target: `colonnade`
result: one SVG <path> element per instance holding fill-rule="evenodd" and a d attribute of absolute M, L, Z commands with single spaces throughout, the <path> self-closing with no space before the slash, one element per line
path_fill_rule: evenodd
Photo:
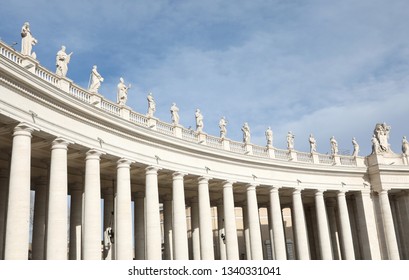
<path fill-rule="evenodd" d="M 35 191 L 34 219 L 32 227 L 32 259 L 74 259 L 97 260 L 103 259 L 140 259 L 157 260 L 162 258 L 180 260 L 192 259 L 213 260 L 217 255 L 219 259 L 238 260 L 244 254 L 247 259 L 258 260 L 265 258 L 263 241 L 269 238 L 273 259 L 288 259 L 288 240 L 294 241 L 296 258 L 303 260 L 310 259 L 314 256 L 321 259 L 349 259 L 362 258 L 377 259 L 386 258 L 390 259 L 409 258 L 409 241 L 405 233 L 408 228 L 409 199 L 406 193 L 391 203 L 387 188 L 374 195 L 369 189 L 353 190 L 353 204 L 347 199 L 348 189 L 333 190 L 261 185 L 218 179 L 221 198 L 217 202 L 217 227 L 216 232 L 212 222 L 212 208 L 216 202 L 211 199 L 209 181 L 215 179 L 202 175 L 196 175 L 194 184 L 196 196 L 186 198 L 185 173 L 175 170 L 171 174 L 171 191 L 164 196 L 159 193 L 158 173 L 162 170 L 160 166 L 148 165 L 144 167 L 144 189 L 133 193 L 131 185 L 133 159 L 119 158 L 116 162 L 116 188 L 101 190 L 101 159 L 106 154 L 101 150 L 91 148 L 84 154 L 85 168 L 82 182 L 69 183 L 67 154 L 73 141 L 56 136 L 50 145 L 49 176 L 32 183 L 31 158 L 31 139 L 37 128 L 20 122 L 13 130 L 9 172 L 1 171 L 0 202 L 0 255 L 2 259 L 28 259 L 30 232 L 30 194 L 32 186 Z M 268 238 L 263 237 L 260 222 L 260 206 L 267 209 L 269 234 Z M 288 233 L 288 227 L 283 219 L 283 211 L 286 207 L 291 209 L 292 239 Z M 102 229 L 112 228 L 114 236 L 103 245 L 101 241 Z M 309 211 L 314 214 L 308 217 L 305 212 L 308 206 L 306 202 L 307 191 L 311 200 Z M 242 207 L 242 224 L 238 223 L 237 210 Z M 245 191 L 239 197 L 235 190 L 238 185 Z M 186 212 L 186 208 L 190 206 L 190 231 Z M 240 241 L 238 227 L 242 227 L 242 237 L 244 241 Z M 240 242 L 245 243 L 245 252 L 240 251 Z M 219 243 L 217 247 L 220 252 L 215 252 L 215 243 Z M 104 206 L 100 204 L 104 197 Z M 264 190 L 261 195 L 258 189 Z"/>

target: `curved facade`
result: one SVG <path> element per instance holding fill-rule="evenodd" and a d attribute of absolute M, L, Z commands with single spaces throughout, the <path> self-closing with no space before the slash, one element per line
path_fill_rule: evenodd
<path fill-rule="evenodd" d="M 70 80 L 50 72 L 29 56 L 21 55 L 0 41 L 0 259 L 207 259 L 409 259 L 409 174 L 408 155 L 389 152 L 375 153 L 367 157 L 319 154 L 257 146 L 250 143 L 242 143 L 197 132 L 134 112 L 131 108 L 114 103 L 76 85 Z"/>

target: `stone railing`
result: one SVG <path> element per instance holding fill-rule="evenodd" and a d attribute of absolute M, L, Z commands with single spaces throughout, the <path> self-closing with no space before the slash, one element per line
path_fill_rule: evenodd
<path fill-rule="evenodd" d="M 269 158 L 284 161 L 291 161 L 313 164 L 352 166 L 365 166 L 364 157 L 340 156 L 336 156 L 321 154 L 313 154 L 291 150 L 284 150 L 275 148 L 244 143 L 196 132 L 194 130 L 185 128 L 179 125 L 177 126 L 152 118 L 146 116 L 131 110 L 131 108 L 122 106 L 104 98 L 103 95 L 92 93 L 75 84 L 69 79 L 59 76 L 39 65 L 38 61 L 30 57 L 22 55 L 6 44 L 0 41 L 0 57 L 4 58 L 26 69 L 31 72 L 39 78 L 60 89 L 70 95 L 83 102 L 99 108 L 108 113 L 124 119 L 133 123 L 141 127 L 152 129 L 160 133 L 172 136 L 194 143 L 222 150 L 225 150 L 244 155 L 262 158 Z"/>

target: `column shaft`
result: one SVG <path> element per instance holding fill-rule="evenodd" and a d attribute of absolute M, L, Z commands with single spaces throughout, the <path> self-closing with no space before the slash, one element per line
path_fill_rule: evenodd
<path fill-rule="evenodd" d="M 348 210 L 346 202 L 345 191 L 339 191 L 337 195 L 339 215 L 341 231 L 341 235 L 343 242 L 342 241 L 344 248 L 344 258 L 347 260 L 351 260 L 355 259 L 354 249 L 351 230 Z"/>
<path fill-rule="evenodd" d="M 67 205 L 68 187 L 67 158 L 67 153 L 69 142 L 60 138 L 56 138 L 52 144 L 50 174 L 49 196 L 48 207 L 47 230 L 47 235 L 46 258 L 49 260 L 67 260 L 68 254 L 67 256 L 68 226 L 68 209 Z"/>
<path fill-rule="evenodd" d="M 82 224 L 82 203 L 83 189 L 81 184 L 78 184 L 70 188 L 71 199 L 70 216 L 70 239 L 69 260 L 81 260 L 81 250 L 82 244 L 81 240 Z"/>
<path fill-rule="evenodd" d="M 391 209 L 388 194 L 388 190 L 382 189 L 379 194 L 380 198 L 380 202 L 382 214 L 384 225 L 386 241 L 388 251 L 388 255 L 390 260 L 400 260 L 399 254 L 399 250 L 398 248 L 396 235 L 394 226 L 393 221 Z"/>
<path fill-rule="evenodd" d="M 135 219 L 134 224 L 135 222 L 135 259 L 138 260 L 144 260 L 145 258 L 145 232 L 144 209 L 144 197 L 143 193 L 138 193 L 135 195 L 134 202 L 134 210 L 135 214 L 134 215 Z"/>
<path fill-rule="evenodd" d="M 174 252 L 173 239 L 172 218 L 172 214 L 173 216 L 172 209 L 172 201 L 170 198 L 166 197 L 163 202 L 163 216 L 164 222 L 163 220 L 164 228 L 164 259 L 167 260 L 173 260 Z"/>
<path fill-rule="evenodd" d="M 46 225 L 47 187 L 48 182 L 46 178 L 42 178 L 35 184 L 35 192 L 34 215 L 33 225 L 32 248 L 32 260 L 45 260 L 45 245 Z"/>
<path fill-rule="evenodd" d="M 176 172 L 173 175 L 173 184 L 172 188 L 173 198 L 173 215 L 172 219 L 173 223 L 173 255 L 175 260 L 189 260 L 188 242 L 187 233 L 186 214 L 186 210 L 184 189 L 183 174 Z"/>
<path fill-rule="evenodd" d="M 226 252 L 228 260 L 239 260 L 239 255 L 238 242 L 236 222 L 233 191 L 233 186 L 232 182 L 224 182 L 223 187 L 223 198 L 224 218 L 225 232 Z"/>
<path fill-rule="evenodd" d="M 243 227 L 245 243 L 246 251 L 246 260 L 252 260 L 251 251 L 250 232 L 249 227 L 248 210 L 247 205 L 243 205 L 242 209 Z"/>
<path fill-rule="evenodd" d="M 7 206 L 8 183 L 8 170 L 4 169 L 0 169 L 0 260 L 4 260 L 4 248 L 5 228 L 6 224 Z"/>
<path fill-rule="evenodd" d="M 100 162 L 101 151 L 91 150 L 86 153 L 85 174 L 84 199 L 83 242 L 83 260 L 101 260 L 101 207 Z"/>
<path fill-rule="evenodd" d="M 193 199 L 191 202 L 191 223 L 192 237 L 193 257 L 194 260 L 201 260 L 200 241 L 200 235 L 199 214 L 199 208 L 197 199 Z"/>
<path fill-rule="evenodd" d="M 199 213 L 200 238 L 201 258 L 203 260 L 213 260 L 214 258 L 213 238 L 211 218 L 210 200 L 209 193 L 208 182 L 208 178 L 200 177 L 198 181 L 199 182 L 198 191 Z"/>
<path fill-rule="evenodd" d="M 9 189 L 8 204 L 5 241 L 5 260 L 28 260 L 29 238 L 30 204 L 31 157 L 31 140 L 33 129 L 24 124 L 20 124 L 14 129 L 11 162 L 10 166 Z"/>
<path fill-rule="evenodd" d="M 278 188 L 274 187 L 270 187 L 270 218 L 271 218 L 270 222 L 272 225 L 273 236 L 272 245 L 271 245 L 274 249 L 274 255 L 277 260 L 284 260 L 287 258 L 286 253 L 285 235 L 284 234 L 283 221 L 281 208 Z"/>
<path fill-rule="evenodd" d="M 308 240 L 305 218 L 304 209 L 301 194 L 301 189 L 293 189 L 293 210 L 294 224 L 295 242 L 297 255 L 298 259 L 302 260 L 306 260 L 310 259 Z"/>
<path fill-rule="evenodd" d="M 250 245 L 252 260 L 262 260 L 263 258 L 262 242 L 261 237 L 260 224 L 258 206 L 256 194 L 256 186 L 252 185 L 247 185 L 247 203 L 248 221 L 249 225 Z"/>
<path fill-rule="evenodd" d="M 316 211 L 318 227 L 319 242 L 320 246 L 321 258 L 324 260 L 332 260 L 333 258 L 332 254 L 330 237 L 328 223 L 327 215 L 324 200 L 323 191 L 317 190 L 315 194 L 315 199 Z"/>
<path fill-rule="evenodd" d="M 217 205 L 217 212 L 218 232 L 218 242 L 219 246 L 220 260 L 225 260 L 227 259 L 226 252 L 225 236 L 226 232 L 225 233 L 224 213 L 224 209 L 223 204 L 224 203 L 220 202 Z"/>
<path fill-rule="evenodd" d="M 161 245 L 161 234 L 160 215 L 159 202 L 158 181 L 157 176 L 158 168 L 152 166 L 146 167 L 146 187 L 145 191 L 146 205 L 145 209 L 146 211 L 146 217 L 145 221 L 146 225 L 146 260 L 160 260 L 162 252 Z"/>

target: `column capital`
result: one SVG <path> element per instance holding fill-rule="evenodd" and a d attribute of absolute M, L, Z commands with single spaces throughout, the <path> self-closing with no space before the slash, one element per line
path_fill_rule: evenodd
<path fill-rule="evenodd" d="M 146 174 L 153 174 L 157 175 L 158 171 L 160 170 L 160 168 L 156 166 L 151 166 L 153 165 L 149 166 L 145 168 Z"/>
<path fill-rule="evenodd" d="M 328 191 L 325 189 L 316 189 L 314 192 L 315 196 L 323 196 L 325 191 Z"/>
<path fill-rule="evenodd" d="M 172 172 L 172 176 L 173 180 L 183 180 L 183 177 L 187 175 L 187 174 L 182 172 L 176 171 L 173 174 Z"/>
<path fill-rule="evenodd" d="M 257 190 L 255 189 L 259 186 L 258 184 L 250 183 L 245 185 L 247 191 L 252 190 Z"/>
<path fill-rule="evenodd" d="M 223 186 L 223 188 L 232 188 L 234 183 L 235 183 L 234 181 L 230 180 L 226 180 L 222 182 Z"/>
<path fill-rule="evenodd" d="M 61 137 L 58 137 L 53 140 L 51 149 L 63 149 L 67 150 L 69 145 L 74 143 L 73 141 L 67 140 Z"/>
<path fill-rule="evenodd" d="M 14 129 L 14 131 L 13 136 L 20 135 L 22 135 L 32 137 L 32 133 L 35 131 L 41 130 L 40 129 L 33 125 L 22 122 L 23 123 L 19 123 Z"/>
<path fill-rule="evenodd" d="M 275 186 L 271 185 L 266 187 L 268 188 L 270 193 L 280 192 L 279 191 L 280 187 Z"/>
<path fill-rule="evenodd" d="M 378 191 L 378 192 L 380 195 L 383 194 L 388 194 L 388 192 L 392 189 L 390 188 L 381 187 L 383 188 Z"/>
<path fill-rule="evenodd" d="M 130 168 L 130 165 L 135 162 L 134 161 L 124 158 L 122 158 L 117 161 L 117 169 L 122 168 Z"/>
<path fill-rule="evenodd" d="M 304 189 L 305 188 L 296 187 L 292 189 L 294 190 L 292 192 L 293 194 L 297 194 L 297 193 L 301 194 L 301 193 Z"/>
<path fill-rule="evenodd" d="M 90 149 L 90 150 L 86 152 L 86 160 L 93 159 L 100 160 L 100 156 L 104 155 L 105 153 L 99 150 L 95 149 Z"/>
<path fill-rule="evenodd" d="M 208 181 L 213 178 L 205 176 L 201 176 L 199 177 L 198 178 L 198 182 L 199 184 L 203 183 L 208 184 Z"/>

